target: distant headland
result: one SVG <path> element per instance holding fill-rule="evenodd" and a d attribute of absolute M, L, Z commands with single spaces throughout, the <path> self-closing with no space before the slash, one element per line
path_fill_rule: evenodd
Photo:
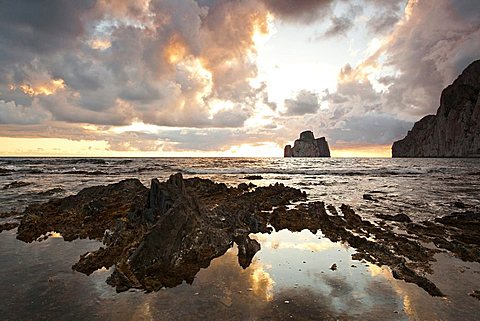
<path fill-rule="evenodd" d="M 392 157 L 480 157 L 480 59 L 468 66 L 456 80 L 442 92 L 440 102 L 436 115 L 429 115 L 416 122 L 405 138 L 394 143 L 392 147 Z"/>
<path fill-rule="evenodd" d="M 312 131 L 305 131 L 300 134 L 300 139 L 295 140 L 293 148 L 291 145 L 286 145 L 284 149 L 284 157 L 330 157 L 330 152 L 329 148 L 328 143 L 324 137 L 318 138 L 316 140 Z"/>

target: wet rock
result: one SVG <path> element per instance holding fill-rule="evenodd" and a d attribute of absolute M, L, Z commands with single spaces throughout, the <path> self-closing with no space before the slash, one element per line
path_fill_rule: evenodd
<path fill-rule="evenodd" d="M 475 298 L 479 300 L 480 300 L 480 290 L 476 290 L 469 294 L 470 296 Z"/>
<path fill-rule="evenodd" d="M 51 189 L 37 193 L 37 195 L 42 196 L 51 196 L 59 193 L 63 193 L 65 190 L 62 188 L 53 188 Z"/>
<path fill-rule="evenodd" d="M 75 195 L 60 199 L 53 199 L 46 203 L 30 205 L 25 211 L 18 230 L 17 238 L 23 241 L 30 242 L 51 231 L 60 232 L 66 241 L 78 238 L 102 239 L 105 230 L 114 228 L 116 219 L 128 221 L 129 213 L 136 213 L 143 209 L 148 191 L 139 180 L 130 179 L 106 186 L 96 186 L 84 189 Z"/>
<path fill-rule="evenodd" d="M 265 179 L 260 175 L 251 175 L 243 177 L 243 179 L 248 180 L 260 180 Z"/>
<path fill-rule="evenodd" d="M 333 271 L 337 270 L 337 266 L 335 262 L 334 264 L 331 265 L 330 269 Z"/>
<path fill-rule="evenodd" d="M 343 204 L 342 204 L 340 209 L 343 214 L 346 221 L 350 224 L 354 226 L 358 226 L 362 224 L 363 222 L 360 216 L 354 212 L 354 211 L 350 206 Z"/>
<path fill-rule="evenodd" d="M 190 284 L 199 270 L 208 266 L 213 258 L 221 256 L 237 242 L 239 263 L 243 268 L 247 267 L 260 247 L 258 242 L 248 237 L 248 233 L 269 232 L 268 220 L 263 216 L 275 207 L 284 207 L 292 202 L 305 199 L 305 194 L 299 190 L 277 184 L 252 190 L 253 185 L 246 185 L 250 189 L 229 188 L 224 184 L 218 184 L 208 180 L 197 178 L 185 180 L 181 174 L 174 174 L 165 183 L 153 178 L 150 189 L 145 188 L 138 180 L 127 180 L 106 186 L 98 186 L 85 189 L 76 195 L 38 205 L 32 205 L 26 209 L 16 238 L 30 242 L 51 231 L 58 231 L 66 241 L 85 237 L 102 240 L 105 246 L 96 251 L 84 254 L 72 268 L 86 274 L 90 274 L 99 268 L 115 266 L 107 282 L 121 291 L 134 287 L 153 292 L 163 287 L 173 287 L 185 281 Z"/>
<path fill-rule="evenodd" d="M 0 212 L 0 218 L 7 218 L 11 217 L 20 216 L 20 213 L 16 211 L 11 211 L 7 212 Z"/>
<path fill-rule="evenodd" d="M 250 265 L 255 255 L 261 248 L 260 244 L 256 240 L 252 239 L 247 236 L 240 236 L 235 238 L 235 242 L 238 247 L 238 261 L 240 266 L 245 269 Z"/>
<path fill-rule="evenodd" d="M 32 184 L 31 182 L 15 181 L 14 182 L 7 184 L 3 187 L 4 190 L 8 189 L 12 189 L 17 188 L 28 186 Z"/>
<path fill-rule="evenodd" d="M 177 173 L 164 182 L 153 178 L 149 190 L 137 180 L 126 180 L 106 186 L 98 186 L 85 189 L 76 195 L 38 205 L 31 205 L 26 209 L 18 230 L 17 238 L 30 242 L 51 231 L 60 232 L 66 241 L 86 237 L 103 241 L 104 246 L 98 250 L 84 254 L 72 268 L 87 275 L 103 267 L 115 267 L 107 282 L 120 291 L 137 288 L 149 291 L 156 291 L 164 287 L 173 287 L 183 282 L 192 283 L 198 271 L 208 266 L 213 259 L 223 254 L 236 243 L 238 248 L 238 262 L 244 268 L 248 267 L 260 247 L 257 241 L 248 237 L 250 233 L 269 233 L 272 225 L 276 230 L 286 229 L 297 231 L 308 229 L 315 233 L 320 229 L 323 235 L 333 241 L 348 244 L 357 250 L 351 258 L 390 267 L 395 278 L 416 284 L 432 295 L 442 295 L 441 291 L 426 277 L 431 271 L 430 266 L 439 250 L 451 252 L 463 260 L 480 261 L 480 224 L 478 212 L 457 213 L 431 221 L 404 224 L 408 235 L 395 234 L 386 224 L 378 226 L 361 218 L 350 206 L 342 204 L 340 216 L 329 207 L 330 216 L 323 202 L 299 203 L 292 208 L 292 202 L 306 201 L 306 194 L 299 190 L 279 184 L 256 188 L 245 184 L 235 188 L 198 178 L 185 179 Z M 425 248 L 419 241 L 435 244 L 439 249 Z M 397 219 L 407 222 L 405 218 L 391 216 Z"/>
<path fill-rule="evenodd" d="M 68 175 L 82 175 L 95 176 L 106 175 L 110 175 L 106 172 L 102 171 L 94 171 L 76 170 L 70 170 L 72 171 L 67 171 L 61 172 L 61 174 Z"/>
<path fill-rule="evenodd" d="M 402 214 L 391 215 L 387 214 L 376 214 L 375 216 L 379 218 L 384 220 L 400 222 L 404 223 L 408 223 L 412 222 L 409 216 L 405 214 L 402 213 Z"/>
<path fill-rule="evenodd" d="M 243 183 L 239 184 L 237 188 L 242 191 L 246 191 L 250 188 L 249 187 L 246 183 Z"/>
<path fill-rule="evenodd" d="M 19 226 L 19 223 L 15 222 L 8 222 L 6 223 L 0 224 L 0 233 L 5 230 L 10 230 L 15 228 Z"/>
<path fill-rule="evenodd" d="M 379 201 L 377 200 L 372 196 L 374 195 L 368 194 L 363 194 L 363 199 L 366 200 L 377 202 Z"/>
<path fill-rule="evenodd" d="M 444 296 L 444 294 L 439 290 L 435 284 L 426 278 L 416 273 L 411 269 L 406 266 L 405 263 L 400 263 L 392 268 L 392 273 L 395 279 L 401 279 L 407 282 L 414 283 L 418 285 L 426 291 L 433 296 Z"/>
<path fill-rule="evenodd" d="M 461 201 L 455 201 L 453 204 L 454 207 L 460 208 L 462 209 L 466 207 L 464 203 Z"/>
<path fill-rule="evenodd" d="M 327 208 L 329 212 L 333 215 L 338 215 L 338 211 L 336 209 L 333 205 L 329 204 L 328 206 L 327 204 Z"/>

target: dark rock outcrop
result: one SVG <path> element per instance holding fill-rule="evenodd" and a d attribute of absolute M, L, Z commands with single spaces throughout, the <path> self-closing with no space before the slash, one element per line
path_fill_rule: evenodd
<path fill-rule="evenodd" d="M 300 134 L 300 138 L 295 141 L 293 147 L 290 145 L 286 145 L 284 149 L 284 157 L 330 157 L 330 152 L 328 144 L 325 137 L 315 139 L 313 132 L 309 131 L 305 131 Z"/>
<path fill-rule="evenodd" d="M 236 188 L 199 178 L 183 179 L 182 174 L 174 174 L 165 182 L 153 179 L 149 190 L 136 179 L 125 180 L 115 184 L 87 188 L 75 195 L 38 205 L 31 205 L 26 209 L 17 232 L 17 238 L 28 242 L 45 239 L 51 231 L 60 232 L 66 240 L 88 238 L 100 240 L 104 243 L 98 250 L 83 254 L 72 269 L 88 275 L 103 267 L 115 267 L 107 282 L 119 291 L 135 288 L 151 291 L 156 291 L 164 287 L 173 287 L 183 282 L 192 283 L 199 270 L 208 267 L 212 259 L 222 255 L 236 243 L 238 250 L 238 263 L 246 269 L 261 246 L 249 233 L 269 233 L 272 229 L 298 231 L 308 229 L 314 233 L 321 229 L 322 235 L 334 242 L 340 242 L 351 245 L 356 251 L 352 258 L 390 267 L 395 278 L 416 284 L 433 296 L 442 296 L 443 292 L 425 276 L 431 272 L 431 262 L 435 261 L 434 255 L 441 251 L 450 253 L 465 261 L 480 262 L 480 213 L 472 212 L 455 213 L 435 220 L 412 223 L 408 217 L 401 215 L 383 215 L 383 219 L 401 221 L 407 233 L 403 234 L 394 233 L 392 226 L 374 224 L 361 218 L 350 206 L 342 205 L 339 211 L 330 205 L 327 212 L 324 202 L 305 202 L 306 194 L 296 189 L 277 184 L 266 187 L 257 187 L 246 185 Z M 423 245 L 434 243 L 436 248 Z"/>
<path fill-rule="evenodd" d="M 480 60 L 477 60 L 467 67 L 459 77 L 449 86 L 443 90 L 440 101 L 440 106 L 437 111 L 436 115 L 430 115 L 426 116 L 416 123 L 404 139 L 394 143 L 392 147 L 392 157 L 480 157 Z"/>
<path fill-rule="evenodd" d="M 52 231 L 60 233 L 66 241 L 78 238 L 89 238 L 103 241 L 104 246 L 93 252 L 85 253 L 72 268 L 87 275 L 103 267 L 116 266 L 107 282 L 121 291 L 133 288 L 155 291 L 165 287 L 173 287 L 185 281 L 190 284 L 199 270 L 208 266 L 212 259 L 222 255 L 236 243 L 238 247 L 238 262 L 244 268 L 248 267 L 261 244 L 249 237 L 250 233 L 271 232 L 262 213 L 270 211 L 275 207 L 286 206 L 292 201 L 304 200 L 306 195 L 299 190 L 279 184 L 253 189 L 254 185 L 243 188 L 229 188 L 224 184 L 218 184 L 206 179 L 195 178 L 184 180 L 181 174 L 174 174 L 165 183 L 153 178 L 149 190 L 136 179 L 125 180 L 115 184 L 87 188 L 75 195 L 60 199 L 55 199 L 43 204 L 29 206 L 25 211 L 16 238 L 28 242 L 45 239 Z"/>

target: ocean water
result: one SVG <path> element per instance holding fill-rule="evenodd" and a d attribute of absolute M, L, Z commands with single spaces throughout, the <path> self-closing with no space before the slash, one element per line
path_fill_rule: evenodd
<path fill-rule="evenodd" d="M 140 158 L 99 158 L 93 159 L 71 158 L 0 158 L 0 188 L 15 181 L 30 183 L 28 186 L 2 190 L 0 197 L 1 211 L 24 208 L 28 204 L 45 200 L 52 196 L 57 197 L 69 195 L 89 186 L 109 184 L 127 178 L 138 178 L 148 187 L 152 178 L 166 179 L 170 175 L 180 171 L 186 178 L 197 176 L 228 184 L 233 186 L 246 181 L 244 178 L 251 175 L 261 175 L 263 179 L 254 181 L 255 185 L 263 186 L 278 182 L 305 190 L 311 200 L 321 200 L 333 205 L 350 204 L 362 215 L 367 217 L 376 213 L 391 214 L 404 213 L 417 220 L 431 219 L 451 213 L 455 208 L 455 202 L 460 201 L 470 208 L 480 208 L 480 159 L 424 159 L 314 158 Z M 56 188 L 63 189 L 51 195 L 45 195 L 41 193 Z M 363 194 L 371 194 L 376 201 L 363 200 Z"/>
<path fill-rule="evenodd" d="M 93 240 L 66 242 L 59 236 L 27 244 L 15 239 L 15 230 L 0 233 L 0 312 L 3 320 L 308 320 L 477 320 L 480 313 L 480 301 L 465 294 L 480 287 L 480 264 L 463 262 L 445 254 L 437 255 L 431 280 L 447 294 L 447 298 L 433 298 L 417 286 L 393 279 L 388 268 L 352 260 L 355 249 L 323 238 L 320 230 L 316 235 L 306 230 L 296 233 L 285 231 L 253 235 L 263 247 L 256 255 L 251 266 L 244 270 L 236 262 L 236 247 L 198 273 L 192 285 L 184 284 L 174 288 L 146 294 L 138 290 L 118 294 L 105 281 L 111 271 L 104 269 L 88 276 L 72 271 L 71 267 L 84 252 L 97 249 L 102 244 Z M 407 214 L 414 220 L 429 220 L 461 210 L 478 210 L 480 206 L 480 159 L 407 159 L 207 158 L 105 158 L 92 159 L 71 158 L 0 158 L 0 211 L 22 210 L 30 204 L 73 194 L 86 187 L 113 183 L 125 178 L 139 178 L 147 187 L 152 178 L 166 179 L 171 174 L 181 172 L 186 178 L 197 176 L 234 186 L 249 181 L 261 186 L 279 182 L 306 191 L 310 200 L 320 200 L 338 207 L 343 203 L 350 205 L 364 218 L 373 219 L 375 214 Z M 26 186 L 3 189 L 13 182 L 24 182 Z M 263 179 L 249 180 L 250 175 L 260 175 Z M 328 269 L 334 262 L 339 268 L 335 271 Z M 375 200 L 363 199 L 367 193 Z M 5 217 L 0 222 L 13 220 Z"/>

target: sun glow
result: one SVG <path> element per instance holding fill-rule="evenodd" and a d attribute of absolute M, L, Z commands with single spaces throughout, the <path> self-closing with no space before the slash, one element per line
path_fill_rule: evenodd
<path fill-rule="evenodd" d="M 164 51 L 165 58 L 166 58 L 169 63 L 173 65 L 178 63 L 184 59 L 187 53 L 187 49 L 183 42 L 181 42 L 178 36 L 173 36 Z"/>
<path fill-rule="evenodd" d="M 385 158 L 391 158 L 391 145 L 372 145 L 370 146 L 352 146 L 340 147 L 342 146 L 331 148 L 331 157 L 345 157 L 349 158 L 360 157 Z"/>
<path fill-rule="evenodd" d="M 93 49 L 100 50 L 105 50 L 111 47 L 111 43 L 109 40 L 95 39 L 89 43 L 91 48 Z"/>
<path fill-rule="evenodd" d="M 26 83 L 20 85 L 10 84 L 8 89 L 13 90 L 19 89 L 26 94 L 33 97 L 42 95 L 47 96 L 53 95 L 59 90 L 64 89 L 66 85 L 65 84 L 63 79 L 54 79 L 50 81 L 36 85 L 33 85 Z"/>
<path fill-rule="evenodd" d="M 278 144 L 270 142 L 264 142 L 260 143 L 253 144 L 245 143 L 240 145 L 232 146 L 223 154 L 220 156 L 233 157 L 283 157 L 283 150 Z"/>

